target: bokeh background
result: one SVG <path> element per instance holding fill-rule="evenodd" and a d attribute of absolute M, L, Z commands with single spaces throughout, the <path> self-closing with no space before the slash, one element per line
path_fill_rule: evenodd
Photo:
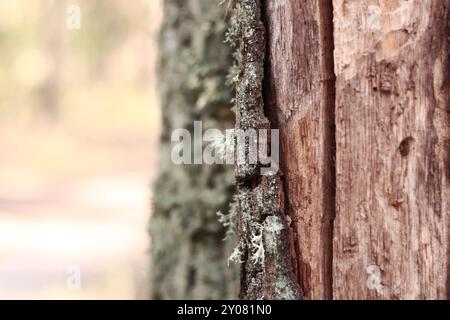
<path fill-rule="evenodd" d="M 147 232 L 151 197 L 149 185 L 154 177 L 160 126 L 160 112 L 156 90 L 155 66 L 157 61 L 156 34 L 162 18 L 161 0 L 79 0 L 75 1 L 53 0 L 15 0 L 0 2 L 0 299 L 80 299 L 138 299 L 148 297 L 148 281 L 147 276 L 149 239 Z M 74 4 L 81 7 L 81 30 L 71 30 L 66 27 L 67 6 Z M 81 271 L 81 289 L 74 289 L 66 284 L 74 267 Z"/>

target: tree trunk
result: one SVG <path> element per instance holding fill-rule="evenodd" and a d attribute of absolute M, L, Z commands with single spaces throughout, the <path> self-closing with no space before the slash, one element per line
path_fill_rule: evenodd
<path fill-rule="evenodd" d="M 280 128 L 281 175 L 270 182 L 256 174 L 255 168 L 237 168 L 240 209 L 240 240 L 245 253 L 241 271 L 241 296 L 245 298 L 295 298 L 299 295 L 274 290 L 280 274 L 272 272 L 280 265 L 288 279 L 292 271 L 296 276 L 290 280 L 300 285 L 304 299 L 365 299 L 450 298 L 450 246 L 449 79 L 448 45 L 450 0 L 416 0 L 408 1 L 386 0 L 238 0 L 236 12 L 240 26 L 240 76 L 237 87 L 237 128 Z M 251 263 L 252 241 L 271 214 L 279 219 L 288 232 L 277 240 L 289 242 L 260 266 Z M 255 61 L 263 68 L 264 76 L 249 79 L 264 82 L 262 87 L 248 80 Z M 265 193 L 266 183 L 280 186 L 277 195 Z M 259 8 L 254 15 L 245 12 L 252 4 Z M 265 59 L 250 49 L 265 50 Z M 266 33 L 258 30 L 260 21 Z M 265 241 L 265 251 L 271 251 Z"/>
<path fill-rule="evenodd" d="M 334 216 L 334 167 L 333 163 L 334 147 L 334 94 L 332 9 L 331 0 L 310 0 L 306 1 L 284 0 L 266 0 L 267 37 L 266 108 L 275 127 L 280 128 L 281 148 L 281 169 L 284 176 L 284 183 L 287 213 L 291 221 L 292 252 L 297 279 L 301 285 L 306 299 L 326 299 L 331 297 L 332 220 Z"/>
<path fill-rule="evenodd" d="M 233 125 L 234 119 L 231 109 L 232 89 L 225 85 L 225 78 L 232 64 L 231 50 L 224 41 L 227 24 L 225 18 L 225 8 L 210 0 L 164 0 L 164 18 L 160 39 L 160 63 L 159 78 L 163 119 L 163 133 L 161 138 L 159 175 L 153 189 L 153 212 L 150 225 L 150 232 L 152 237 L 151 250 L 151 297 L 155 299 L 228 299 L 237 297 L 237 269 L 233 266 L 227 267 L 227 259 L 231 252 L 233 244 L 231 240 L 225 241 L 226 231 L 218 221 L 217 211 L 226 212 L 234 189 L 234 178 L 232 168 L 221 165 L 174 165 L 171 159 L 171 134 L 174 129 L 185 128 L 192 130 L 194 121 L 203 121 L 204 130 L 211 128 L 229 128 Z"/>
<path fill-rule="evenodd" d="M 334 0 L 335 21 L 336 111 L 336 218 L 334 228 L 333 280 L 334 298 L 443 299 L 448 297 L 449 259 L 449 153 L 448 100 L 449 96 L 447 28 L 450 0 L 420 1 L 368 1 L 354 1 Z"/>

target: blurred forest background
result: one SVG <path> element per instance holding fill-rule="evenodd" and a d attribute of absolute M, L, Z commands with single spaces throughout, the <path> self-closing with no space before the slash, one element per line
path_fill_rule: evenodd
<path fill-rule="evenodd" d="M 148 297 L 148 238 L 147 229 L 149 213 L 150 183 L 154 173 L 159 135 L 160 119 L 155 76 L 156 56 L 156 34 L 162 17 L 161 0 L 78 0 L 74 2 L 59 0 L 15 0 L 0 2 L 0 299 L 9 298 L 98 298 L 134 299 Z M 66 27 L 67 14 L 66 9 L 70 3 L 81 7 L 81 30 L 71 30 Z M 67 290 L 68 269 L 78 267 L 81 272 L 81 290 Z"/>

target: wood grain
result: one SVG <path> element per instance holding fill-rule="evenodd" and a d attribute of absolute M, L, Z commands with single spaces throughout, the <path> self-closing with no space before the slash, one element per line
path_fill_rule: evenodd
<path fill-rule="evenodd" d="M 265 6 L 267 53 L 265 79 L 265 102 L 266 112 L 273 126 L 280 129 L 281 151 L 281 166 L 284 176 L 284 185 L 287 213 L 291 221 L 291 254 L 296 275 L 306 299 L 331 299 L 331 279 L 332 221 L 334 214 L 334 167 L 332 158 L 334 146 L 334 90 L 332 22 L 332 10 L 331 1 L 266 0 Z"/>
<path fill-rule="evenodd" d="M 335 57 L 336 83 L 336 217 L 334 225 L 333 294 L 335 299 L 443 299 L 449 297 L 449 200 L 449 105 L 448 24 L 450 1 L 446 0 L 334 0 Z M 315 174 L 310 174 L 313 183 L 318 183 Z"/>

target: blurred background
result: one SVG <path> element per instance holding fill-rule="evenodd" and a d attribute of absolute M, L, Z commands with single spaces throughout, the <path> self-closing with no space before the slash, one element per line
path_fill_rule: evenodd
<path fill-rule="evenodd" d="M 150 184 L 155 175 L 160 127 L 160 111 L 156 92 L 155 67 L 157 59 L 156 34 L 162 19 L 161 0 L 79 0 L 75 1 L 53 0 L 15 0 L 0 2 L 0 299 L 80 299 L 136 299 L 148 297 L 148 257 L 149 241 L 147 230 L 150 208 Z M 81 10 L 81 29 L 69 29 L 66 24 L 70 15 L 67 11 L 68 5 L 78 5 Z M 79 275 L 80 285 L 76 283 Z"/>

